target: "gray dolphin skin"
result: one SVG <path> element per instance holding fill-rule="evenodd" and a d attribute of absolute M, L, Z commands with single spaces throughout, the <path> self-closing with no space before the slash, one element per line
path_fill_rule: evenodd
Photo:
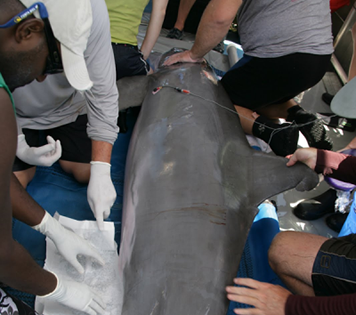
<path fill-rule="evenodd" d="M 123 224 L 120 251 L 120 267 L 124 280 L 123 315 L 225 315 L 228 307 L 225 286 L 233 284 L 248 233 L 260 203 L 272 196 L 295 187 L 299 190 L 310 190 L 318 184 L 318 176 L 304 164 L 286 167 L 286 159 L 254 150 L 249 146 L 234 107 L 209 65 L 185 63 L 166 67 L 161 66 L 155 74 L 151 75 L 147 93 L 134 129 L 127 158 L 124 193 Z M 162 56 L 161 64 L 167 56 L 180 50 L 175 49 Z M 178 89 L 188 89 L 190 94 L 179 92 Z"/>

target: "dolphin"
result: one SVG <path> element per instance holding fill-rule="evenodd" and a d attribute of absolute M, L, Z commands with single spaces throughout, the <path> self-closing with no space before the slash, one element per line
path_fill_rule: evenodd
<path fill-rule="evenodd" d="M 310 190 L 318 184 L 318 175 L 302 163 L 290 167 L 286 166 L 287 159 L 253 150 L 248 143 L 233 105 L 208 63 L 196 64 L 186 63 L 165 67 L 161 66 L 166 57 L 180 50 L 174 49 L 162 56 L 161 65 L 156 73 L 149 76 L 146 92 L 140 113 L 133 132 L 127 157 L 125 175 L 122 229 L 119 266 L 123 277 L 123 296 L 122 315 L 225 315 L 228 308 L 225 287 L 231 284 L 236 274 L 247 236 L 260 203 L 270 197 L 289 189 Z"/>

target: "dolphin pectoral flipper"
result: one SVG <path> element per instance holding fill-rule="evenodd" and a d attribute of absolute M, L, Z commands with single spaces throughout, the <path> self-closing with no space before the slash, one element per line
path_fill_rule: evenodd
<path fill-rule="evenodd" d="M 117 81 L 117 86 L 119 93 L 119 109 L 122 110 L 133 107 L 141 106 L 146 95 L 148 90 L 148 86 L 152 76 L 143 75 L 137 76 L 125 77 Z"/>
<path fill-rule="evenodd" d="M 253 199 L 258 202 L 257 205 L 267 199 L 275 195 L 293 188 L 297 189 L 299 191 L 311 190 L 317 186 L 319 182 L 319 178 L 317 174 L 303 163 L 298 163 L 290 167 L 286 166 L 287 159 L 280 157 L 265 154 L 258 152 L 253 154 L 253 168 L 250 175 L 254 180 L 249 183 L 249 191 L 254 195 Z M 263 172 L 264 176 L 260 176 Z"/>

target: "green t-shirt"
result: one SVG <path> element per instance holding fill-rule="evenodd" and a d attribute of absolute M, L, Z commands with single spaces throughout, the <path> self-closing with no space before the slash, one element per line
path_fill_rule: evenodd
<path fill-rule="evenodd" d="M 8 93 L 10 98 L 15 112 L 16 112 L 15 109 L 14 101 L 12 95 L 11 91 L 10 90 L 6 84 L 0 72 L 0 88 L 4 88 Z"/>
<path fill-rule="evenodd" d="M 128 44 L 136 46 L 137 44 L 137 37 L 139 26 L 141 22 L 143 12 L 149 1 L 150 0 L 106 0 L 106 3 L 108 10 L 110 22 L 111 40 L 113 43 Z"/>

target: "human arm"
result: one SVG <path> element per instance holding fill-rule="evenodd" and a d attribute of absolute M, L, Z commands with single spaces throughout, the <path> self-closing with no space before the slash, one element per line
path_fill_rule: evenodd
<path fill-rule="evenodd" d="M 85 91 L 84 94 L 87 104 L 88 125 L 87 129 L 87 133 L 92 142 L 92 155 L 91 172 L 88 189 L 88 202 L 97 220 L 99 227 L 102 227 L 103 218 L 107 217 L 116 198 L 116 192 L 111 180 L 110 171 L 110 164 L 112 147 L 117 137 L 118 129 L 117 125 L 118 111 L 118 93 L 116 83 L 115 63 L 111 43 L 109 19 L 107 9 L 104 2 L 100 1 L 92 1 L 93 11 L 93 22 L 92 29 L 85 54 L 85 59 L 90 77 L 93 82 L 93 86 L 90 91 Z"/>
<path fill-rule="evenodd" d="M 292 293 L 280 286 L 262 282 L 247 278 L 238 278 L 234 279 L 234 283 L 245 287 L 228 286 L 226 290 L 228 294 L 227 296 L 229 300 L 250 305 L 256 308 L 236 309 L 233 311 L 237 314 L 246 314 L 282 315 L 286 315 L 285 311 L 285 307 L 287 299 Z"/>
<path fill-rule="evenodd" d="M 22 291 L 40 295 L 48 294 L 54 290 L 56 286 L 56 278 L 50 273 L 44 270 L 34 261 L 30 255 L 20 244 L 13 240 L 12 235 L 12 215 L 10 191 L 10 184 L 12 173 L 12 165 L 15 157 L 17 133 L 14 112 L 8 95 L 4 89 L 0 88 L 0 106 L 1 110 L 0 121 L 0 146 L 5 149 L 0 156 L 0 216 L 1 214 L 0 227 L 1 234 L 0 241 L 0 282 Z"/>
<path fill-rule="evenodd" d="M 11 179 L 11 201 L 13 212 L 13 217 L 37 230 L 51 239 L 54 243 L 60 254 L 77 269 L 79 273 L 83 273 L 83 268 L 79 262 L 77 256 L 80 255 L 84 255 L 89 256 L 97 260 L 101 264 L 105 263 L 95 249 L 90 246 L 84 239 L 73 232 L 65 228 L 56 220 L 49 215 L 27 192 L 18 181 L 15 175 L 12 174 Z"/>
<path fill-rule="evenodd" d="M 172 56 L 165 61 L 164 65 L 171 65 L 180 62 L 201 62 L 204 56 L 220 42 L 228 32 L 231 23 L 236 16 L 238 10 L 242 2 L 241 0 L 211 0 L 207 6 L 203 14 L 199 24 L 194 44 L 191 49 Z"/>
<path fill-rule="evenodd" d="M 110 210 L 116 199 L 116 191 L 111 179 L 111 173 L 110 175 L 111 167 L 110 162 L 112 147 L 109 143 L 100 141 L 92 141 L 92 150 L 91 173 L 87 193 L 88 201 L 98 224 L 99 229 L 103 229 L 103 220 L 107 218 L 110 214 Z"/>
<path fill-rule="evenodd" d="M 159 36 L 162 26 L 166 11 L 168 0 L 153 0 L 152 5 L 152 10 L 151 15 L 146 34 L 140 49 L 142 53 L 145 60 L 148 58 Z"/>
<path fill-rule="evenodd" d="M 321 314 L 326 315 L 347 315 L 356 313 L 356 294 L 346 294 L 348 295 L 343 295 L 323 297 L 310 297 L 298 295 L 290 295 L 287 300 L 286 305 L 285 311 L 285 315 L 317 315 Z"/>
<path fill-rule="evenodd" d="M 336 152 L 326 150 L 322 150 L 313 148 L 303 148 L 301 149 L 297 149 L 295 153 L 291 156 L 288 156 L 289 160 L 287 163 L 287 166 L 292 166 L 298 161 L 302 162 L 318 173 L 346 182 L 356 184 L 356 157 Z"/>

